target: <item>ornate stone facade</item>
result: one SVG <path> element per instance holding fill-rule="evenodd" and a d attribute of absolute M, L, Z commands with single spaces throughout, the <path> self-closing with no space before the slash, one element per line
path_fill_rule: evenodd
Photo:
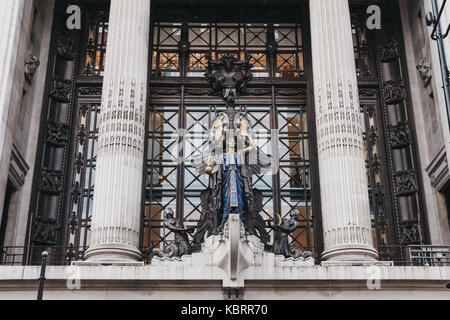
<path fill-rule="evenodd" d="M 221 104 L 199 70 L 190 82 L 178 74 L 196 71 L 187 64 L 192 53 L 197 67 L 208 61 L 198 52 L 210 50 L 190 42 L 189 28 L 177 28 L 182 17 L 169 10 L 165 14 L 177 23 L 165 19 L 169 42 L 181 38 L 174 48 L 161 46 L 157 54 L 169 51 L 170 68 L 164 71 L 166 78 L 153 79 L 150 56 L 151 4 L 148 0 L 111 0 L 111 12 L 93 10 L 94 22 L 85 28 L 108 28 L 108 61 L 83 61 L 85 52 L 103 57 L 107 39 L 86 39 L 86 47 L 80 31 L 68 32 L 64 26 L 65 4 L 57 6 L 52 33 L 53 0 L 3 0 L 0 20 L 0 207 L 10 203 L 3 200 L 5 192 L 12 195 L 12 203 L 2 218 L 8 218 L 4 235 L 0 233 L 0 298 L 35 298 L 34 288 L 26 285 L 37 278 L 40 269 L 27 265 L 38 264 L 44 247 L 51 252 L 50 264 L 66 264 L 87 259 L 73 268 L 79 273 L 84 291 L 68 291 L 65 286 L 67 267 L 49 267 L 47 298 L 123 298 L 133 291 L 135 297 L 228 299 L 234 294 L 240 299 L 280 298 L 397 298 L 407 291 L 415 298 L 448 298 L 448 262 L 441 252 L 447 252 L 450 239 L 446 201 L 449 178 L 448 158 L 450 137 L 438 74 L 439 59 L 425 27 L 423 40 L 418 22 L 430 10 L 429 3 L 421 0 L 400 0 L 400 15 L 383 9 L 383 30 L 368 32 L 356 50 L 353 45 L 348 0 L 309 0 L 301 1 L 311 27 L 302 25 L 303 43 L 295 49 L 282 46 L 293 37 L 280 26 L 269 23 L 270 34 L 263 21 L 248 42 L 263 40 L 265 31 L 269 36 L 261 48 L 249 46 L 254 62 L 267 62 L 265 68 L 241 94 L 243 109 L 250 100 L 255 114 L 283 113 L 284 119 L 265 115 L 255 120 L 257 126 L 278 127 L 273 122 L 286 120 L 286 127 L 305 126 L 299 133 L 286 129 L 286 147 L 310 149 L 311 158 L 291 160 L 279 175 L 293 175 L 291 189 L 273 188 L 284 193 L 281 201 L 289 199 L 294 206 L 313 203 L 311 212 L 296 212 L 307 217 L 301 222 L 274 211 L 270 199 L 263 202 L 269 212 L 262 223 L 267 231 L 291 223 L 300 227 L 307 223 L 315 235 L 295 231 L 299 238 L 310 237 L 314 247 L 325 249 L 324 253 L 298 259 L 298 251 L 274 250 L 270 244 L 285 243 L 292 250 L 292 236 L 287 233 L 271 234 L 267 247 L 255 236 L 249 235 L 235 214 L 231 217 L 220 232 L 205 239 L 199 251 L 187 251 L 180 259 L 159 259 L 145 255 L 152 242 L 150 215 L 163 218 L 151 210 L 143 215 L 144 197 L 150 192 L 142 184 L 146 158 L 149 110 L 153 104 L 170 104 L 174 115 L 178 106 L 189 111 L 179 115 L 179 127 L 186 127 L 184 116 L 192 116 L 198 104 Z M 365 282 L 375 264 L 381 272 L 382 290 L 366 290 Z M 44 41 L 40 42 L 29 32 L 36 3 L 39 26 L 45 27 Z M 170 174 L 153 169 L 150 180 L 160 184 L 168 183 Z M 178 223 L 188 231 L 196 218 L 180 217 Z M 307 143 L 299 147 L 292 142 L 296 133 Z M 359 68 L 367 54 L 373 58 L 365 70 Z M 427 256 L 406 261 L 415 250 Z M 352 8 L 365 6 L 365 1 L 350 1 Z M 378 255 L 384 261 L 395 261 L 396 267 L 377 262 Z M 287 62 L 297 65 L 297 70 L 283 69 Z M 398 243 L 389 247 L 389 238 L 393 233 Z M 234 37 L 231 31 L 223 35 L 225 43 Z M 313 193 L 321 193 L 316 203 L 307 193 Z M 171 238 L 164 233 L 164 245 L 170 247 Z M 306 119 L 296 115 L 300 111 L 311 113 Z M 87 173 L 91 174 L 87 180 L 73 178 Z M 304 195 L 296 194 L 294 188 L 306 190 Z M 277 179 L 264 179 L 271 187 Z M 199 198 L 206 207 L 211 199 Z M 361 60 L 354 66 L 355 51 Z M 270 79 L 258 78 L 266 71 Z M 398 16 L 401 23 L 389 25 Z M 243 28 L 257 28 L 243 22 Z M 278 104 L 293 107 L 276 109 Z M 2 267 L 10 262 L 18 267 Z M 221 106 L 208 109 L 212 114 Z M 193 37 L 201 42 L 202 34 Z M 37 47 L 28 45 L 31 38 Z"/>

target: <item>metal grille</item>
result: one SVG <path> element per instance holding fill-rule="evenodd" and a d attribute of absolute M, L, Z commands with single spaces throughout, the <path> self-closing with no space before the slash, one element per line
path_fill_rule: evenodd
<path fill-rule="evenodd" d="M 179 126 L 179 110 L 178 106 L 154 106 L 150 108 L 148 119 L 149 123 L 147 162 L 146 205 L 144 223 L 144 246 L 147 247 L 159 248 L 162 239 L 167 237 L 166 230 L 162 228 L 163 214 L 165 209 L 170 206 L 175 206 L 177 194 L 177 150 L 177 141 L 173 136 L 177 134 Z"/>
<path fill-rule="evenodd" d="M 283 218 L 288 216 L 289 212 L 293 209 L 297 209 L 300 214 L 300 224 L 303 226 L 293 234 L 293 239 L 294 245 L 308 251 L 313 251 L 314 247 L 312 209 L 311 186 L 311 170 L 309 148 L 309 138 L 310 140 L 307 111 L 307 106 L 278 106 L 276 111 L 279 134 L 279 143 L 278 154 L 280 161 L 280 185 L 281 211 Z"/>
<path fill-rule="evenodd" d="M 76 129 L 77 134 L 76 139 L 76 156 L 74 162 L 74 177 L 72 189 L 72 211 L 68 223 L 68 238 L 66 243 L 68 244 L 67 259 L 70 261 L 79 259 L 88 250 L 90 231 L 90 226 L 92 215 L 95 180 L 96 163 L 98 147 L 98 141 L 100 114 L 101 107 L 100 103 L 84 102 L 81 97 L 78 106 L 78 123 Z"/>
<path fill-rule="evenodd" d="M 85 36 L 87 39 L 84 43 L 84 60 L 82 74 L 84 76 L 92 77 L 103 76 L 105 63 L 108 34 L 109 12 L 107 11 L 90 11 L 92 10 L 86 12 L 87 30 Z"/>
<path fill-rule="evenodd" d="M 302 28 L 297 24 L 278 24 L 218 23 L 156 23 L 154 27 L 153 60 L 152 75 L 156 77 L 176 77 L 183 76 L 183 70 L 188 77 L 203 77 L 208 65 L 208 59 L 219 59 L 225 55 L 231 55 L 241 60 L 248 59 L 253 67 L 252 72 L 256 78 L 265 77 L 297 78 L 304 77 Z M 274 48 L 273 52 L 268 53 L 268 47 Z"/>
<path fill-rule="evenodd" d="M 357 75 L 359 79 L 365 79 L 376 78 L 376 73 L 373 61 L 374 61 L 373 48 L 370 47 L 370 43 L 368 33 L 366 21 L 367 21 L 367 15 L 362 12 L 356 11 L 352 13 L 352 30 L 354 47 L 356 67 L 357 69 Z"/>

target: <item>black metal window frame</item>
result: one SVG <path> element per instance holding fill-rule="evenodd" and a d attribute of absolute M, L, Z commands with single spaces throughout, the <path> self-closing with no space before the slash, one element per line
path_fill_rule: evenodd
<path fill-rule="evenodd" d="M 158 247 L 170 241 L 171 234 L 165 232 L 163 224 L 163 212 L 166 207 L 172 207 L 188 224 L 195 222 L 201 208 L 199 201 L 200 192 L 208 186 L 193 170 L 188 161 L 181 164 L 169 164 L 176 155 L 176 148 L 170 155 L 167 149 L 177 141 L 168 138 L 182 128 L 190 130 L 195 117 L 204 124 L 198 126 L 207 131 L 213 116 L 224 107 L 223 102 L 212 96 L 205 75 L 208 59 L 216 59 L 227 53 L 241 60 L 250 59 L 255 74 L 247 93 L 238 103 L 248 112 L 255 130 L 262 129 L 269 142 L 271 130 L 281 129 L 280 144 L 285 151 L 281 157 L 279 173 L 274 176 L 255 178 L 254 183 L 265 195 L 264 205 L 276 210 L 264 210 L 263 215 L 266 220 L 279 218 L 273 216 L 273 211 L 282 213 L 283 218 L 291 209 L 298 208 L 303 198 L 304 210 L 300 210 L 303 227 L 291 241 L 307 250 L 318 252 L 321 248 L 320 228 L 315 234 L 313 228 L 320 224 L 320 214 L 313 215 L 311 208 L 320 207 L 319 192 L 312 192 L 312 188 L 319 187 L 314 150 L 314 112 L 311 108 L 310 97 L 307 93 L 309 71 L 304 64 L 309 49 L 305 39 L 309 32 L 306 11 L 299 10 L 295 18 L 290 14 L 276 20 L 260 17 L 254 20 L 242 20 L 237 16 L 232 18 L 222 11 L 222 19 L 216 15 L 187 13 L 176 14 L 170 19 L 156 9 L 153 17 L 151 62 L 149 123 L 146 173 L 148 177 L 146 182 L 142 248 L 144 252 L 149 247 Z M 289 124 L 288 113 L 297 117 L 304 114 L 305 128 L 299 128 L 297 143 L 292 141 L 293 132 L 286 132 Z M 160 67 L 160 55 L 168 55 L 177 62 L 165 72 Z M 166 118 L 166 132 L 155 133 L 153 129 L 157 128 L 156 117 Z M 292 54 L 294 58 L 293 68 L 281 69 Z M 288 157 L 297 149 L 301 150 L 295 162 Z M 161 157 L 160 151 L 166 152 L 165 159 L 155 161 L 154 156 Z M 265 60 L 262 68 L 255 55 L 261 56 Z M 196 70 L 192 68 L 192 64 L 201 66 Z M 152 181 L 159 178 L 159 182 L 152 185 Z M 192 60 L 193 55 L 199 55 L 197 60 Z M 305 186 L 300 192 L 302 180 Z M 232 44 L 219 45 L 227 41 Z M 256 38 L 257 45 L 251 45 Z M 308 144 L 305 148 L 305 138 Z"/>
<path fill-rule="evenodd" d="M 270 23 L 263 19 L 253 21 L 235 20 L 231 22 L 228 16 L 223 23 L 220 16 L 211 17 L 207 15 L 202 18 L 196 16 L 196 20 L 191 20 L 191 16 L 185 13 L 183 19 L 172 18 L 169 22 L 158 17 L 158 9 L 153 21 L 152 37 L 151 74 L 152 78 L 203 78 L 209 59 L 218 60 L 224 55 L 232 55 L 241 60 L 248 59 L 253 67 L 253 75 L 258 78 L 294 78 L 305 80 L 303 39 L 305 35 L 299 20 L 289 20 L 284 23 Z"/>
<path fill-rule="evenodd" d="M 172 234 L 166 231 L 163 226 L 164 210 L 169 207 L 176 209 L 178 215 L 184 218 L 186 223 L 195 223 L 199 217 L 201 208 L 200 193 L 208 187 L 208 181 L 196 173 L 190 162 L 194 156 L 200 154 L 207 141 L 204 134 L 212 123 L 211 119 L 219 112 L 224 110 L 223 102 L 197 97 L 187 98 L 183 106 L 177 105 L 167 106 L 165 98 L 153 96 L 149 114 L 149 126 L 147 160 L 146 206 L 144 222 L 144 250 L 149 246 L 154 248 L 166 244 Z M 280 170 L 275 176 L 269 175 L 254 178 L 254 186 L 264 194 L 264 208 L 262 214 L 265 220 L 277 219 L 272 212 L 280 212 L 284 219 L 292 209 L 299 209 L 301 216 L 302 229 L 294 235 L 292 242 L 306 250 L 314 250 L 313 226 L 314 224 L 312 212 L 313 203 L 311 158 L 309 145 L 310 125 L 306 101 L 301 99 L 276 96 L 277 104 L 273 105 L 267 103 L 272 97 L 268 96 L 265 105 L 263 98 L 256 104 L 251 97 L 243 98 L 242 108 L 247 111 L 255 131 L 255 139 L 261 148 L 272 149 L 272 130 L 279 130 L 278 138 L 280 157 Z M 177 146 L 177 131 L 184 128 L 189 138 L 185 137 L 183 151 L 186 162 L 179 164 L 175 161 L 180 150 Z M 191 138 L 199 139 L 196 145 L 192 144 Z"/>

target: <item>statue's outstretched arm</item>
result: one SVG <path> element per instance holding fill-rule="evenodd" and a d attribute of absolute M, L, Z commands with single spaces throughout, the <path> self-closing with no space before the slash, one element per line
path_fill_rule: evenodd
<path fill-rule="evenodd" d="M 187 229 L 183 227 L 184 228 L 178 227 L 175 225 L 166 221 L 164 224 L 166 228 L 167 228 L 172 231 L 177 232 L 188 231 L 189 229 L 189 228 Z"/>
<path fill-rule="evenodd" d="M 248 139 L 249 146 L 244 149 L 244 153 L 249 153 L 257 148 L 256 147 L 256 146 L 253 139 L 252 135 L 247 135 Z"/>

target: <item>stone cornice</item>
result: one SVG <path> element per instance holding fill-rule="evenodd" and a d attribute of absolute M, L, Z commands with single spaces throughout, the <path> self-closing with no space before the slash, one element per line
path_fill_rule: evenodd
<path fill-rule="evenodd" d="M 450 292 L 446 287 L 450 280 L 450 267 L 378 267 L 377 273 L 380 277 L 380 290 L 369 290 L 366 285 L 368 279 L 373 273 L 373 269 L 361 267 L 329 266 L 321 266 L 294 268 L 290 267 L 268 270 L 262 266 L 248 270 L 244 289 L 244 298 L 270 299 L 281 293 L 288 299 L 303 296 L 309 299 L 330 299 L 334 297 L 351 297 L 355 299 L 373 298 L 386 299 L 450 299 Z M 216 267 L 206 266 L 200 269 L 179 268 L 176 264 L 172 267 L 79 267 L 81 290 L 67 290 L 67 279 L 73 276 L 75 269 L 68 267 L 47 267 L 45 299 L 86 299 L 94 296 L 101 299 L 127 299 L 131 296 L 124 296 L 122 292 L 133 292 L 132 297 L 146 299 L 150 293 L 153 299 L 221 299 L 223 294 L 222 274 Z M 34 299 L 37 287 L 37 280 L 41 267 L 0 267 L 0 292 L 7 292 L 11 298 L 15 292 L 22 299 Z"/>

